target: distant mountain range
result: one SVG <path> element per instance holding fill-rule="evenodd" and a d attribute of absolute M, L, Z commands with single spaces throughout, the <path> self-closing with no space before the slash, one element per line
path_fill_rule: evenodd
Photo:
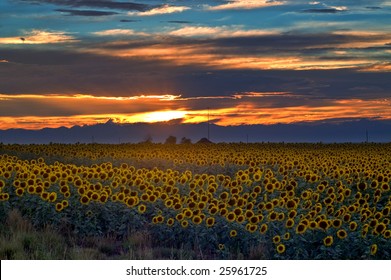
<path fill-rule="evenodd" d="M 175 136 L 178 144 L 183 137 L 189 138 L 194 143 L 204 137 L 208 136 L 208 123 L 190 124 L 183 124 L 177 121 L 154 123 L 116 124 L 110 120 L 106 123 L 86 126 L 76 126 L 69 128 L 64 127 L 56 128 L 47 128 L 39 130 L 9 129 L 0 131 L 0 142 L 26 144 L 34 143 L 38 144 L 53 143 L 110 143 L 114 144 L 121 143 L 137 143 L 149 139 L 156 143 L 164 143 L 166 138 L 170 136 Z M 362 119 L 358 120 L 341 121 L 337 120 L 326 123 L 317 122 L 290 124 L 262 125 L 222 126 L 209 124 L 210 140 L 215 143 L 220 142 L 322 142 L 326 143 L 339 142 L 365 142 L 368 136 L 369 142 L 391 142 L 391 121 L 383 121 Z"/>

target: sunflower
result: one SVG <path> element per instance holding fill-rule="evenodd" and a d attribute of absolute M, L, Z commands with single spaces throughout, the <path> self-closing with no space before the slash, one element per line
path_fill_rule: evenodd
<path fill-rule="evenodd" d="M 230 237 L 236 237 L 237 235 L 237 231 L 235 230 L 231 230 L 230 233 Z"/>
<path fill-rule="evenodd" d="M 326 246 L 331 246 L 333 243 L 333 237 L 329 235 L 330 236 L 326 236 L 323 240 L 323 244 Z"/>
<path fill-rule="evenodd" d="M 243 212 L 241 208 L 237 207 L 232 211 L 234 212 L 236 216 L 243 214 L 241 213 Z"/>
<path fill-rule="evenodd" d="M 47 192 L 42 192 L 40 196 L 42 199 L 43 200 L 47 201 L 49 197 L 50 194 Z"/>
<path fill-rule="evenodd" d="M 228 214 L 228 210 L 225 208 L 221 208 L 220 211 L 220 215 L 222 216 L 226 216 Z"/>
<path fill-rule="evenodd" d="M 369 230 L 369 225 L 367 224 L 365 224 L 362 228 L 361 234 L 362 238 L 366 238 L 367 235 Z"/>
<path fill-rule="evenodd" d="M 358 226 L 357 222 L 353 221 L 349 223 L 349 227 L 350 231 L 355 231 L 356 230 Z"/>
<path fill-rule="evenodd" d="M 299 234 L 304 234 L 308 227 L 307 225 L 303 223 L 299 223 L 296 228 L 296 233 Z"/>
<path fill-rule="evenodd" d="M 311 229 L 316 229 L 318 224 L 316 221 L 313 220 L 309 222 L 308 227 Z"/>
<path fill-rule="evenodd" d="M 277 220 L 279 221 L 283 221 L 285 218 L 285 213 L 281 212 L 279 213 L 278 214 Z"/>
<path fill-rule="evenodd" d="M 64 208 L 68 207 L 69 205 L 69 204 L 68 200 L 62 200 L 62 202 L 61 202 Z"/>
<path fill-rule="evenodd" d="M 183 228 L 187 228 L 189 224 L 187 220 L 182 220 L 181 223 L 181 227 Z"/>
<path fill-rule="evenodd" d="M 250 233 L 254 233 L 258 228 L 258 226 L 256 225 L 251 224 L 247 224 L 246 226 L 246 230 L 250 232 Z"/>
<path fill-rule="evenodd" d="M 291 219 L 293 219 L 295 216 L 296 218 L 297 212 L 296 210 L 292 210 L 288 213 L 288 217 Z"/>
<path fill-rule="evenodd" d="M 370 227 L 376 227 L 378 223 L 379 222 L 375 219 L 372 219 L 369 224 Z"/>
<path fill-rule="evenodd" d="M 277 220 L 278 216 L 278 213 L 277 213 L 273 211 L 274 212 L 270 212 L 269 216 L 268 214 L 268 219 L 269 221 L 273 221 Z"/>
<path fill-rule="evenodd" d="M 23 196 L 24 193 L 24 189 L 23 188 L 19 188 L 19 187 L 15 189 L 15 191 L 16 195 L 20 197 Z"/>
<path fill-rule="evenodd" d="M 126 205 L 131 208 L 135 206 L 139 203 L 139 201 L 137 197 L 128 197 L 126 201 Z"/>
<path fill-rule="evenodd" d="M 214 217 L 209 217 L 206 219 L 206 223 L 207 227 L 211 227 L 215 224 L 215 220 Z"/>
<path fill-rule="evenodd" d="M 184 216 L 188 218 L 191 218 L 193 215 L 193 211 L 190 209 L 186 208 L 183 212 Z"/>
<path fill-rule="evenodd" d="M 100 199 L 100 195 L 98 193 L 94 192 L 91 196 L 91 199 L 95 201 L 98 201 Z"/>
<path fill-rule="evenodd" d="M 345 239 L 347 236 L 347 232 L 343 229 L 341 229 L 337 231 L 337 237 L 340 239 Z"/>
<path fill-rule="evenodd" d="M 375 226 L 374 230 L 374 234 L 376 235 L 381 234 L 385 233 L 384 232 L 387 228 L 387 226 L 383 223 L 379 223 Z"/>
<path fill-rule="evenodd" d="M 273 210 L 274 206 L 272 202 L 267 202 L 264 207 L 265 210 L 269 211 Z"/>
<path fill-rule="evenodd" d="M 62 203 L 56 203 L 56 204 L 55 208 L 57 212 L 58 212 L 62 211 L 64 207 Z"/>
<path fill-rule="evenodd" d="M 29 194 L 34 194 L 35 192 L 35 186 L 29 186 L 28 185 L 27 190 Z"/>
<path fill-rule="evenodd" d="M 323 219 L 321 219 L 318 223 L 318 228 L 325 230 L 327 230 L 329 228 L 329 224 L 327 220 Z"/>
<path fill-rule="evenodd" d="M 367 183 L 365 182 L 361 182 L 357 185 L 357 189 L 360 191 L 363 191 L 367 189 Z"/>
<path fill-rule="evenodd" d="M 57 193 L 53 192 L 52 191 L 49 195 L 48 199 L 51 203 L 52 202 L 56 201 L 57 197 Z"/>
<path fill-rule="evenodd" d="M 176 219 L 179 221 L 182 221 L 184 218 L 184 214 L 183 213 L 179 213 L 176 215 Z"/>
<path fill-rule="evenodd" d="M 277 244 L 281 242 L 281 236 L 279 235 L 275 235 L 272 240 L 274 244 Z"/>
<path fill-rule="evenodd" d="M 370 253 L 371 255 L 375 255 L 377 252 L 378 248 L 377 244 L 372 244 L 370 248 Z"/>
<path fill-rule="evenodd" d="M 83 195 L 83 196 L 80 197 L 80 202 L 84 205 L 88 204 L 90 200 L 88 196 Z"/>
<path fill-rule="evenodd" d="M 141 203 L 138 207 L 138 212 L 141 214 L 145 212 L 147 208 L 146 205 L 142 204 Z"/>
<path fill-rule="evenodd" d="M 44 190 L 43 186 L 41 185 L 37 185 L 35 188 L 35 193 L 37 194 L 41 194 Z"/>
<path fill-rule="evenodd" d="M 387 239 L 390 239 L 391 237 L 391 230 L 385 230 L 383 234 L 383 237 Z"/>
<path fill-rule="evenodd" d="M 289 218 L 289 220 L 288 218 L 285 224 L 285 227 L 288 228 L 292 228 L 293 227 L 295 223 L 293 219 Z"/>
<path fill-rule="evenodd" d="M 167 219 L 167 222 L 166 222 L 169 227 L 170 227 L 174 224 L 175 220 L 172 218 Z"/>
<path fill-rule="evenodd" d="M 237 222 L 239 223 L 243 223 L 246 219 L 246 217 L 242 214 L 240 215 L 238 215 L 236 219 Z"/>
<path fill-rule="evenodd" d="M 260 228 L 260 232 L 261 234 L 265 234 L 268 229 L 268 225 L 266 224 L 262 224 Z"/>
<path fill-rule="evenodd" d="M 339 219 L 334 219 L 332 222 L 332 226 L 336 229 L 340 228 L 342 225 L 342 221 Z"/>
<path fill-rule="evenodd" d="M 220 199 L 223 201 L 227 200 L 229 196 L 228 192 L 222 192 L 220 195 Z"/>
<path fill-rule="evenodd" d="M 198 215 L 194 215 L 192 219 L 192 222 L 197 225 L 201 224 L 202 220 L 202 218 Z"/>
<path fill-rule="evenodd" d="M 276 249 L 279 254 L 283 254 L 285 252 L 286 248 L 284 244 L 278 244 L 276 248 Z"/>
<path fill-rule="evenodd" d="M 381 186 L 381 190 L 384 192 L 386 192 L 390 190 L 390 185 L 387 183 L 383 183 Z"/>

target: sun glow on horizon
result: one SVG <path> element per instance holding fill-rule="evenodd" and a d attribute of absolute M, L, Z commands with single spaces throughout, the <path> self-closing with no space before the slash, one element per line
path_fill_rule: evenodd
<path fill-rule="evenodd" d="M 187 111 L 177 110 L 168 110 L 166 111 L 161 111 L 149 112 L 138 114 L 133 115 L 122 119 L 121 123 L 135 123 L 139 122 L 150 123 L 162 122 L 166 122 L 177 119 L 183 119 L 188 113 Z"/>
<path fill-rule="evenodd" d="M 303 103 L 297 102 L 301 95 L 289 92 L 240 92 L 230 95 L 183 97 L 179 95 L 160 95 L 114 96 L 98 96 L 78 94 L 68 95 L 34 95 L 22 94 L 16 95 L 0 94 L 0 130 L 18 128 L 35 130 L 46 128 L 68 127 L 101 124 L 111 121 L 116 124 L 149 123 L 169 122 L 174 120 L 178 123 L 191 124 L 210 122 L 217 125 L 224 126 L 289 124 L 303 122 L 314 122 L 335 119 L 352 119 L 363 118 L 383 120 L 391 120 L 390 99 L 322 99 L 322 103 L 315 99 L 310 99 Z"/>

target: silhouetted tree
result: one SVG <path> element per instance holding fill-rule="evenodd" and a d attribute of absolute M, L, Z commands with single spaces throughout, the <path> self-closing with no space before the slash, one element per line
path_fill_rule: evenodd
<path fill-rule="evenodd" d="M 182 138 L 180 143 L 183 144 L 191 144 L 191 139 L 184 137 Z"/>
<path fill-rule="evenodd" d="M 174 136 L 171 135 L 165 140 L 165 144 L 176 144 L 177 138 Z"/>
<path fill-rule="evenodd" d="M 212 142 L 208 139 L 204 137 L 205 138 L 202 138 L 196 143 L 205 144 L 214 143 Z"/>
<path fill-rule="evenodd" d="M 152 139 L 151 135 L 147 135 L 144 139 L 144 140 L 139 143 L 151 144 L 152 143 Z"/>

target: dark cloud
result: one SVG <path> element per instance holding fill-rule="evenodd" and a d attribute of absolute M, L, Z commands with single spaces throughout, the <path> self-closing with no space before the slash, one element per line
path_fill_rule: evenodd
<path fill-rule="evenodd" d="M 116 12 L 100 11 L 86 10 L 81 10 L 63 9 L 56 9 L 55 11 L 61 12 L 63 13 L 67 13 L 68 16 L 106 16 L 119 14 Z"/>
<path fill-rule="evenodd" d="M 150 10 L 151 6 L 147 4 L 136 3 L 132 2 L 123 2 L 107 0 L 18 0 L 16 1 L 34 4 L 49 4 L 65 6 L 74 7 L 80 7 L 101 8 L 114 9 L 118 10 L 135 11 L 141 11 L 139 12 Z"/>
<path fill-rule="evenodd" d="M 266 54 L 285 55 L 290 54 L 294 55 L 295 54 L 304 56 L 307 55 L 320 55 L 325 51 L 334 49 L 339 44 L 352 42 L 353 36 L 334 34 L 318 33 L 320 34 L 302 34 L 286 33 L 284 34 L 280 34 L 263 36 L 243 37 L 234 37 L 220 38 L 213 40 L 209 40 L 205 39 L 203 42 L 206 46 L 211 44 L 218 48 L 220 53 L 227 53 L 260 54 L 258 53 Z"/>
<path fill-rule="evenodd" d="M 346 10 L 344 10 L 333 8 L 315 8 L 311 9 L 307 9 L 300 11 L 303 13 L 333 13 L 337 13 L 346 12 Z"/>
<path fill-rule="evenodd" d="M 108 57 L 89 54 L 75 53 L 68 51 L 50 51 L 26 49 L 12 50 L 2 49 L 2 58 L 13 62 L 0 64 L 0 82 L 3 94 L 30 93 L 50 94 L 55 93 L 80 93 L 109 96 L 127 96 L 145 94 L 180 94 L 184 97 L 211 96 L 230 96 L 238 92 L 248 92 L 255 91 L 259 92 L 276 91 L 291 92 L 317 99 L 329 98 L 340 99 L 353 97 L 362 98 L 380 98 L 389 96 L 391 85 L 388 81 L 389 73 L 358 72 L 351 70 L 328 70 L 288 71 L 266 70 L 262 71 L 242 70 L 216 70 L 196 65 L 176 66 L 164 61 L 147 61 L 140 59 L 129 59 Z M 198 108 L 209 107 L 211 100 L 205 99 L 200 101 L 194 101 Z M 291 98 L 284 98 L 279 101 L 288 105 L 298 101 Z M 369 90 L 350 90 L 354 88 L 369 88 Z"/>
<path fill-rule="evenodd" d="M 382 7 L 376 6 L 368 6 L 364 8 L 372 10 L 378 10 L 382 9 Z"/>
<path fill-rule="evenodd" d="M 184 24 L 188 24 L 192 23 L 191 21 L 179 20 L 169 20 L 171 21 L 167 21 L 165 22 L 171 23 Z"/>
<path fill-rule="evenodd" d="M 125 19 L 121 19 L 120 22 L 127 23 L 139 22 L 140 20 Z"/>

